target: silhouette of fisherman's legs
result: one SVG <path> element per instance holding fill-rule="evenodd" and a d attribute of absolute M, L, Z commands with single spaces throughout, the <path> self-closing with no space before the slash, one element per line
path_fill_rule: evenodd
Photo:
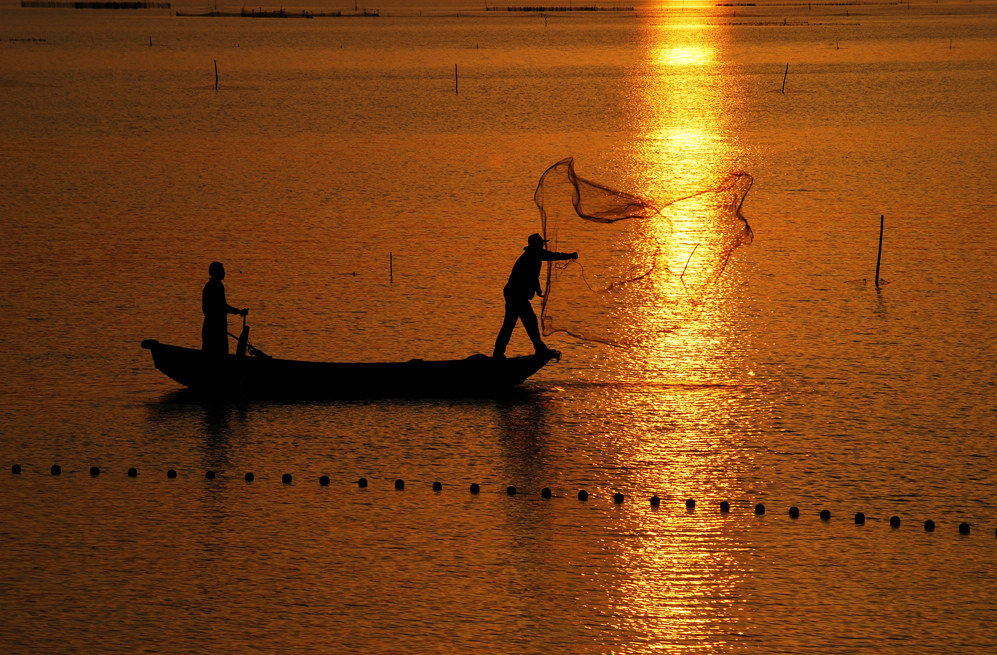
<path fill-rule="evenodd" d="M 497 337 L 493 353 L 493 357 L 504 357 L 506 348 L 509 342 L 517 320 L 521 321 L 537 353 L 542 353 L 548 350 L 541 338 L 538 320 L 529 300 L 513 300 L 507 298 L 504 321 Z"/>
<path fill-rule="evenodd" d="M 519 317 L 519 314 L 514 307 L 513 303 L 507 299 L 505 306 L 505 316 L 494 346 L 493 353 L 493 357 L 504 357 L 505 350 L 511 337 L 512 332 Z"/>
<path fill-rule="evenodd" d="M 519 316 L 529 337 L 533 344 L 536 352 L 540 354 L 548 350 L 541 337 L 538 320 L 529 302 L 525 302 L 522 308 Z"/>

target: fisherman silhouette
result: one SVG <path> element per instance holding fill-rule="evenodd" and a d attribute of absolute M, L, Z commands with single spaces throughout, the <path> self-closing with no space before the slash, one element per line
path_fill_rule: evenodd
<path fill-rule="evenodd" d="M 205 285 L 202 292 L 202 309 L 204 316 L 204 320 L 202 328 L 202 350 L 209 353 L 228 354 L 228 341 L 227 314 L 234 314 L 247 315 L 249 309 L 238 309 L 229 305 L 226 300 L 225 291 L 222 281 L 225 276 L 225 271 L 222 263 L 215 261 L 209 265 L 209 280 Z"/>
<path fill-rule="evenodd" d="M 530 301 L 535 295 L 543 297 L 539 279 L 542 262 L 575 259 L 579 258 L 577 252 L 567 253 L 548 251 L 545 246 L 546 241 L 539 233 L 528 236 L 528 244 L 515 263 L 503 292 L 505 299 L 505 317 L 495 343 L 493 358 L 503 358 L 517 320 L 521 321 L 534 346 L 537 356 L 545 355 L 550 351 L 542 341 L 537 318 Z"/>

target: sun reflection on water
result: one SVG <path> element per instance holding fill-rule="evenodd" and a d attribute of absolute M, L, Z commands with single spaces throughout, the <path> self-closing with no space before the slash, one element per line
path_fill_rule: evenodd
<path fill-rule="evenodd" d="M 681 25 L 659 18 L 646 26 L 647 65 L 633 91 L 632 104 L 640 135 L 631 145 L 632 179 L 664 206 L 659 218 L 643 222 L 632 238 L 657 245 L 658 265 L 652 280 L 640 289 L 641 301 L 631 306 L 629 318 L 636 332 L 659 335 L 642 346 L 620 355 L 646 386 L 636 402 L 651 406 L 637 420 L 621 459 L 641 463 L 632 482 L 636 488 L 658 489 L 671 508 L 633 512 L 628 529 L 641 536 L 637 543 L 621 544 L 615 555 L 621 572 L 617 591 L 622 615 L 639 624 L 632 629 L 662 650 L 724 651 L 743 618 L 737 613 L 737 586 L 748 570 L 740 532 L 751 517 L 718 512 L 720 500 L 735 502 L 752 492 L 743 488 L 744 472 L 752 467 L 752 452 L 744 447 L 740 408 L 733 403 L 731 389 L 745 380 L 736 330 L 737 271 L 727 266 L 733 232 L 731 201 L 743 189 L 729 188 L 707 192 L 737 166 L 736 121 L 730 110 L 735 90 L 725 78 L 719 54 L 726 37 L 725 28 L 683 17 Z M 687 498 L 697 498 L 700 504 L 694 512 L 674 511 Z"/>
<path fill-rule="evenodd" d="M 750 512 L 750 497 L 757 489 L 746 489 L 743 482 L 757 463 L 736 426 L 741 414 L 729 390 L 723 386 L 666 385 L 633 393 L 634 404 L 644 406 L 634 412 L 625 453 L 620 453 L 621 462 L 638 463 L 630 480 L 635 496 L 614 516 L 613 535 L 602 545 L 613 561 L 613 573 L 604 581 L 619 622 L 615 628 L 636 641 L 630 645 L 637 651 L 648 649 L 664 652 L 727 652 L 733 636 L 743 631 L 749 619 L 743 612 L 741 588 L 753 569 L 754 532 L 760 520 Z M 660 497 L 660 507 L 651 506 L 646 496 L 653 492 Z M 733 508 L 729 513 L 720 512 L 720 500 L 727 500 Z M 687 510 L 686 499 L 695 499 L 695 506 Z"/>
<path fill-rule="evenodd" d="M 696 65 L 706 65 L 715 62 L 716 49 L 707 43 L 691 43 L 683 45 L 670 45 L 660 47 L 655 58 L 658 64 L 663 67 L 672 66 L 681 68 Z"/>
<path fill-rule="evenodd" d="M 631 101 L 635 120 L 641 127 L 628 155 L 633 164 L 631 174 L 641 189 L 663 206 L 659 218 L 641 223 L 633 237 L 636 242 L 657 244 L 658 265 L 654 276 L 642 290 L 641 300 L 631 305 L 629 321 L 634 334 L 663 334 L 633 355 L 640 370 L 663 372 L 658 378 L 709 383 L 740 378 L 723 367 L 728 335 L 716 328 L 727 323 L 725 297 L 735 288 L 724 274 L 735 233 L 731 203 L 744 186 L 737 183 L 719 190 L 713 188 L 737 167 L 735 112 L 730 109 L 737 91 L 720 64 L 720 51 L 727 38 L 727 28 L 684 16 L 681 23 L 655 18 L 645 28 L 648 53 L 639 83 L 634 84 Z M 646 246 L 634 249 L 645 257 Z"/>

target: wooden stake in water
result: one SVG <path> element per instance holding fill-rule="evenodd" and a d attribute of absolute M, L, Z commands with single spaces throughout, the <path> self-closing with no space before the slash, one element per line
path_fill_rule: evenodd
<path fill-rule="evenodd" d="M 218 70 L 217 64 L 217 60 L 214 60 L 215 78 L 215 91 L 217 92 L 219 87 Z"/>
<path fill-rule="evenodd" d="M 875 284 L 877 291 L 880 287 L 880 279 L 879 279 L 882 248 L 883 235 L 884 227 L 884 215 L 881 215 L 881 225 L 879 241 L 879 247 L 878 251 L 877 260 L 875 280 Z"/>
<path fill-rule="evenodd" d="M 788 64 L 787 62 L 784 77 L 784 78 L 782 86 L 782 91 L 783 95 L 785 93 L 785 89 L 786 79 L 788 75 L 789 62 Z"/>
<path fill-rule="evenodd" d="M 389 252 L 389 283 L 393 283 L 393 252 Z"/>
<path fill-rule="evenodd" d="M 458 66 L 459 65 L 455 64 L 455 94 L 459 94 L 459 87 L 458 70 Z"/>

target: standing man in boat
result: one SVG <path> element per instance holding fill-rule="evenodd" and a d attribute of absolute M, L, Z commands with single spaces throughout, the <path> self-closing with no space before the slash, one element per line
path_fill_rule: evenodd
<path fill-rule="evenodd" d="M 228 354 L 228 339 L 227 314 L 238 314 L 244 316 L 248 315 L 248 309 L 238 309 L 229 305 L 226 300 L 225 291 L 222 281 L 225 276 L 225 271 L 222 263 L 215 261 L 209 265 L 209 280 L 205 285 L 202 292 L 202 309 L 204 316 L 204 320 L 202 328 L 202 350 L 209 353 Z"/>
<path fill-rule="evenodd" d="M 537 357 L 546 354 L 549 350 L 542 340 L 537 317 L 532 308 L 530 300 L 536 295 L 543 297 L 539 279 L 542 262 L 575 259 L 579 258 L 577 252 L 563 253 L 545 250 L 546 241 L 540 234 L 534 233 L 528 237 L 528 244 L 515 263 L 508 281 L 503 290 L 505 301 L 505 317 L 495 343 L 493 358 L 503 358 L 517 320 L 521 321 L 534 346 Z"/>

